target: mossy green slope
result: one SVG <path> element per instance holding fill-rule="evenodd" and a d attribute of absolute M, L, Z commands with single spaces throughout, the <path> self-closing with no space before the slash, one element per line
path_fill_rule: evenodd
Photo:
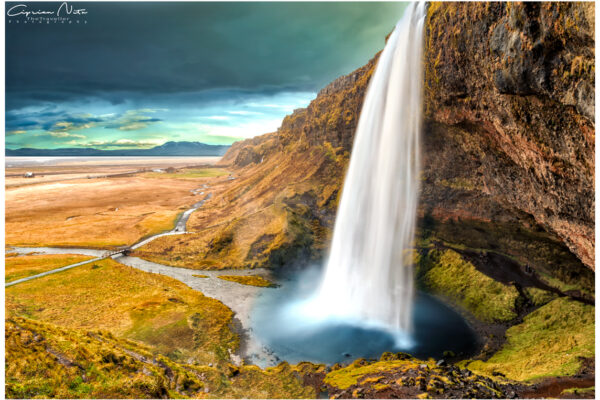
<path fill-rule="evenodd" d="M 525 317 L 523 323 L 511 327 L 506 333 L 507 340 L 505 345 L 487 361 L 474 361 L 468 364 L 468 368 L 480 373 L 490 375 L 494 372 L 502 372 L 508 379 L 523 380 L 530 380 L 542 377 L 573 375 L 581 368 L 581 357 L 595 357 L 595 328 L 594 307 L 562 297 L 552 301 Z"/>
<path fill-rule="evenodd" d="M 508 321 L 516 317 L 515 304 L 519 294 L 515 287 L 506 285 L 496 281 L 477 270 L 473 264 L 461 258 L 460 254 L 452 250 L 429 250 L 425 256 L 420 257 L 419 264 L 419 273 L 421 277 L 421 281 L 430 291 L 448 298 L 472 313 L 478 319 L 485 322 L 497 322 Z"/>

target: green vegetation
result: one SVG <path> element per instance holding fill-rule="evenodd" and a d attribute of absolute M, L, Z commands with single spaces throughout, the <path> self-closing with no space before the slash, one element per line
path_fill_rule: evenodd
<path fill-rule="evenodd" d="M 573 375 L 581 368 L 581 357 L 594 357 L 595 351 L 594 332 L 594 307 L 562 297 L 554 300 L 525 317 L 523 323 L 509 328 L 506 333 L 507 341 L 501 350 L 496 353 L 487 361 L 474 361 L 468 364 L 468 368 L 479 373 L 490 375 L 494 372 L 501 372 L 508 378 L 518 380 L 530 380 L 542 377 Z"/>
<path fill-rule="evenodd" d="M 203 388 L 205 384 L 197 378 L 197 373 L 192 366 L 185 370 L 163 357 L 154 358 L 148 348 L 135 343 L 116 338 L 109 333 L 98 331 L 83 331 L 63 328 L 47 323 L 39 322 L 24 318 L 14 317 L 6 320 L 6 397 L 11 398 L 55 397 L 60 398 L 159 398 L 168 395 L 179 397 L 192 396 Z"/>
<path fill-rule="evenodd" d="M 154 348 L 132 341 L 119 338 L 106 331 L 74 329 L 59 327 L 52 324 L 19 317 L 11 317 L 5 323 L 6 347 L 6 397 L 12 398 L 207 398 L 315 398 L 314 389 L 303 386 L 301 378 L 302 369 L 285 364 L 264 370 L 254 366 L 234 366 L 228 363 L 223 368 L 177 362 L 156 352 Z M 310 364 L 309 371 L 317 369 Z"/>
<path fill-rule="evenodd" d="M 459 254 L 452 250 L 439 251 L 430 249 L 426 256 L 420 257 L 419 264 L 419 273 L 423 284 L 435 293 L 445 296 L 454 301 L 469 311 L 477 318 L 485 322 L 493 322 L 508 321 L 516 317 L 515 304 L 519 294 L 515 287 L 502 284 L 480 272 L 469 262 L 463 260 Z"/>
<path fill-rule="evenodd" d="M 453 397 L 459 392 L 466 398 L 491 398 L 504 397 L 498 385 L 491 379 L 473 374 L 464 375 L 462 371 L 438 366 L 433 358 L 426 361 L 417 359 L 402 353 L 395 354 L 385 353 L 379 361 L 368 361 L 360 359 L 345 367 L 334 365 L 333 370 L 325 376 L 324 382 L 328 387 L 330 397 L 333 393 L 334 398 L 416 398 L 445 397 L 441 395 L 449 391 L 453 392 Z"/>
<path fill-rule="evenodd" d="M 199 398 L 308 398 L 315 397 L 314 389 L 303 385 L 302 374 L 315 371 L 317 367 L 307 363 L 292 367 L 286 364 L 264 370 L 254 366 L 235 366 L 230 363 L 230 354 L 236 350 L 239 338 L 231 331 L 233 313 L 219 301 L 206 297 L 172 278 L 144 272 L 119 264 L 112 259 L 99 262 L 21 284 L 6 289 L 6 394 L 11 398 L 51 397 L 68 398 Z"/>
<path fill-rule="evenodd" d="M 53 255 L 30 255 L 15 257 L 7 257 L 5 260 L 5 282 L 10 282 L 30 276 L 48 271 L 94 258 L 89 256 L 65 254 L 57 254 Z"/>
<path fill-rule="evenodd" d="M 270 281 L 260 276 L 253 275 L 249 276 L 235 275 L 221 275 L 217 278 L 238 283 L 246 285 L 261 287 L 276 287 L 277 285 Z"/>
<path fill-rule="evenodd" d="M 6 307 L 8 316 L 21 316 L 54 323 L 66 328 L 97 329 L 106 330 L 121 337 L 137 340 L 153 347 L 156 351 L 169 356 L 176 360 L 187 360 L 204 363 L 223 363 L 229 359 L 229 352 L 237 349 L 238 338 L 229 328 L 232 318 L 232 311 L 215 299 L 206 297 L 174 279 L 162 275 L 146 273 L 120 264 L 110 259 L 98 262 L 91 266 L 86 265 L 7 288 L 6 293 Z"/>
<path fill-rule="evenodd" d="M 364 360 L 358 360 L 346 367 L 330 372 L 325 378 L 324 383 L 340 389 L 346 389 L 359 383 L 373 383 L 377 382 L 379 377 L 371 375 L 395 372 L 397 370 L 404 370 L 412 368 L 418 368 L 421 362 L 415 359 L 401 360 L 381 361 L 373 363 L 363 363 Z M 430 361 L 428 367 L 434 367 L 436 362 Z"/>
<path fill-rule="evenodd" d="M 229 171 L 219 168 L 202 168 L 200 169 L 181 169 L 173 171 L 159 172 L 149 172 L 144 174 L 145 177 L 152 178 L 166 178 L 187 179 L 204 178 L 217 177 L 229 175 Z"/>
<path fill-rule="evenodd" d="M 562 391 L 561 395 L 594 395 L 595 391 L 595 386 L 590 386 L 592 387 L 584 388 L 572 388 L 566 389 Z"/>
<path fill-rule="evenodd" d="M 526 288 L 524 290 L 528 297 L 535 306 L 541 306 L 551 301 L 558 296 L 554 293 L 550 292 L 534 287 Z"/>
<path fill-rule="evenodd" d="M 562 291 L 571 290 L 578 290 L 593 296 L 595 289 L 594 272 L 583 264 L 577 257 L 573 255 L 565 245 L 546 232 L 529 230 L 522 225 L 509 223 L 477 221 L 462 219 L 458 221 L 452 220 L 443 221 L 430 215 L 425 215 L 419 223 L 418 242 L 418 247 L 423 248 L 432 247 L 434 243 L 439 242 L 450 248 L 493 252 L 509 258 L 521 265 L 530 265 L 547 284 Z M 534 226 L 534 221 L 529 222 Z"/>

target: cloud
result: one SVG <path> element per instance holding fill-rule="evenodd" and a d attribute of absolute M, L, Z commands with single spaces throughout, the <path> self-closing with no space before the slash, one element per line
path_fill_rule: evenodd
<path fill-rule="evenodd" d="M 229 114 L 245 116 L 256 115 L 262 115 L 263 113 L 255 111 L 237 110 L 233 110 L 235 111 L 230 111 L 228 112 Z"/>
<path fill-rule="evenodd" d="M 143 129 L 152 124 L 162 121 L 161 119 L 144 115 L 146 113 L 154 113 L 166 109 L 154 109 L 146 108 L 137 110 L 127 110 L 121 113 L 108 113 L 99 115 L 95 115 L 90 113 L 82 113 L 76 114 L 58 111 L 48 112 L 36 109 L 30 110 L 24 109 L 9 111 L 6 115 L 6 131 L 21 134 L 30 131 L 43 130 L 56 137 L 69 137 L 65 135 L 53 135 L 56 133 L 65 133 L 99 127 L 103 127 L 109 129 L 116 129 L 122 131 L 133 131 Z"/>
<path fill-rule="evenodd" d="M 24 134 L 28 132 L 25 130 L 13 130 L 11 131 L 7 131 L 6 134 L 7 136 L 11 136 Z"/>
<path fill-rule="evenodd" d="M 88 96 L 101 96 L 114 104 L 127 101 L 131 92 L 143 96 L 231 88 L 258 93 L 307 90 L 316 91 L 335 78 L 365 64 L 384 44 L 384 39 L 400 17 L 405 4 L 393 2 L 267 2 L 220 3 L 216 2 L 160 2 L 156 3 L 92 2 L 86 4 L 88 24 L 84 28 L 57 24 L 34 30 L 26 24 L 11 24 L 6 26 L 6 108 L 10 110 L 38 101 L 63 102 Z M 41 2 L 36 8 L 53 7 Z M 171 21 L 178 21 L 175 29 Z M 69 43 L 63 47 L 55 43 Z"/>
<path fill-rule="evenodd" d="M 222 121 L 230 120 L 231 118 L 228 116 L 204 116 L 206 117 L 201 117 L 202 119 L 206 119 Z"/>
<path fill-rule="evenodd" d="M 103 127 L 110 129 L 117 129 L 123 131 L 141 130 L 147 127 L 151 124 L 162 121 L 161 119 L 142 115 L 145 113 L 153 113 L 159 111 L 158 109 L 142 109 L 138 110 L 128 110 L 118 118 Z"/>
<path fill-rule="evenodd" d="M 66 133 L 75 130 L 88 129 L 93 127 L 97 125 L 97 121 L 82 122 L 62 121 L 58 121 L 60 122 L 55 122 L 49 130 L 51 135 L 55 133 Z M 54 137 L 67 137 L 65 136 L 57 135 Z"/>
<path fill-rule="evenodd" d="M 50 132 L 49 135 L 55 138 L 75 138 L 84 139 L 87 137 L 86 136 L 78 134 L 72 134 L 65 131 L 57 131 L 55 132 Z"/>
<path fill-rule="evenodd" d="M 92 141 L 84 143 L 72 141 L 67 144 L 83 147 L 90 147 L 103 149 L 120 148 L 150 148 L 162 144 L 166 141 L 163 139 L 148 139 L 142 140 L 120 139 L 115 140 L 103 141 Z"/>

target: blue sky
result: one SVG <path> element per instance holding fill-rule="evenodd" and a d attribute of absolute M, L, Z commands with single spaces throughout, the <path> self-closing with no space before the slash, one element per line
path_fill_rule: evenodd
<path fill-rule="evenodd" d="M 385 38 L 402 14 L 404 3 L 166 3 L 75 2 L 68 4 L 77 9 L 86 8 L 86 15 L 69 15 L 67 23 L 46 22 L 20 15 L 6 15 L 6 148 L 33 147 L 37 148 L 92 147 L 104 149 L 153 147 L 170 140 L 224 144 L 276 130 L 284 116 L 301 107 L 305 107 L 328 82 L 361 66 L 383 47 Z M 26 4 L 18 10 L 55 12 L 61 3 L 7 3 L 7 11 L 14 5 Z"/>

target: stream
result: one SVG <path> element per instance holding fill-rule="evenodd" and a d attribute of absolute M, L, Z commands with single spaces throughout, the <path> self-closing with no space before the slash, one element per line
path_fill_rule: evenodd
<path fill-rule="evenodd" d="M 274 366 L 284 360 L 290 362 L 309 361 L 328 364 L 351 361 L 360 357 L 377 358 L 385 351 L 406 351 L 417 356 L 441 358 L 446 350 L 464 356 L 471 354 L 478 345 L 477 336 L 459 314 L 431 296 L 421 293 L 417 294 L 412 315 L 415 329 L 411 334 L 411 341 L 400 345 L 389 332 L 375 327 L 366 327 L 359 323 L 330 320 L 315 322 L 314 316 L 301 314 L 296 306 L 310 295 L 322 273 L 316 268 L 310 268 L 306 271 L 289 275 L 277 282 L 281 285 L 276 288 L 256 287 L 219 279 L 218 275 L 258 275 L 269 279 L 272 271 L 265 269 L 254 269 L 196 270 L 164 265 L 128 255 L 128 250 L 137 249 L 161 236 L 187 234 L 186 225 L 191 214 L 205 203 L 210 197 L 210 193 L 179 216 L 172 230 L 151 236 L 117 252 L 108 252 L 104 250 L 80 248 L 36 247 L 8 247 L 5 252 L 15 252 L 20 255 L 35 254 L 77 254 L 97 257 L 92 260 L 63 267 L 6 284 L 8 286 L 68 269 L 109 257 L 120 263 L 146 272 L 169 276 L 204 294 L 221 302 L 234 312 L 234 328 L 240 336 L 240 347 L 237 354 L 231 354 L 233 363 L 239 364 L 242 360 L 263 367 Z M 197 274 L 207 275 L 207 278 L 194 277 Z"/>

